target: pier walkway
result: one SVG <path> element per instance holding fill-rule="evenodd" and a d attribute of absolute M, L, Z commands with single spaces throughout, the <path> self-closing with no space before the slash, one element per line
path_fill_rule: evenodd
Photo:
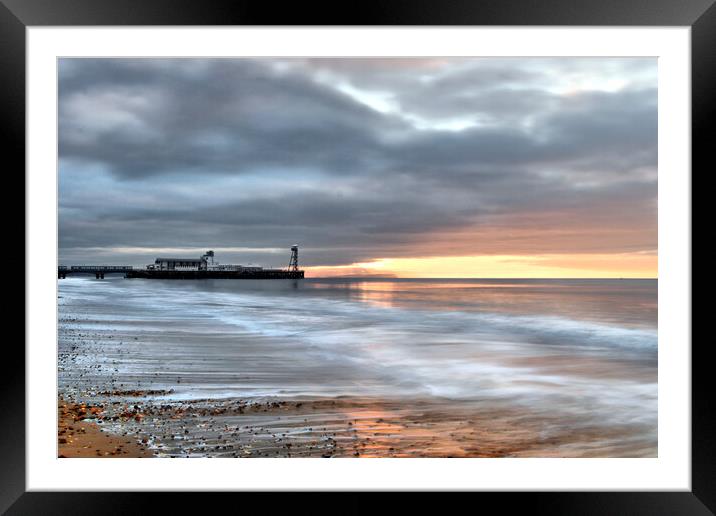
<path fill-rule="evenodd" d="M 132 266 L 95 265 L 81 265 L 77 266 L 58 266 L 58 279 L 65 279 L 68 274 L 94 274 L 97 279 L 103 279 L 105 274 L 122 274 L 126 275 L 134 269 Z"/>
<path fill-rule="evenodd" d="M 104 279 L 105 274 L 122 274 L 126 278 L 165 279 L 304 279 L 304 270 L 265 269 L 261 268 L 248 268 L 233 270 L 214 269 L 202 270 L 166 270 L 135 268 L 131 266 L 96 265 L 82 265 L 80 266 L 58 266 L 58 279 L 64 279 L 69 275 L 76 274 L 94 274 L 96 279 Z"/>

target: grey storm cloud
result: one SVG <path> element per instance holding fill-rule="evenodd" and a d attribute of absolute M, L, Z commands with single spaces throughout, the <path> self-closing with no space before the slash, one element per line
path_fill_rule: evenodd
<path fill-rule="evenodd" d="M 348 264 L 380 257 L 441 255 L 448 248 L 457 254 L 655 251 L 656 243 L 657 96 L 655 59 L 492 59 L 61 59 L 59 68 L 60 258 L 73 259 L 92 249 L 104 257 L 119 248 L 244 248 L 243 258 L 272 265 L 281 265 L 283 258 L 272 250 L 300 242 L 309 264 Z M 513 236 L 526 228 L 548 236 L 558 229 L 563 238 L 526 238 Z"/>

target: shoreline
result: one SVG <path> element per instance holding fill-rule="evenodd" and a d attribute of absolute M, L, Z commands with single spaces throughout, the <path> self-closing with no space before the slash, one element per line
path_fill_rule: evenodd
<path fill-rule="evenodd" d="M 474 327 L 437 312 L 433 319 L 419 321 L 400 311 L 401 322 L 375 306 L 344 301 L 335 309 L 324 300 L 316 307 L 307 303 L 289 324 L 279 317 L 287 299 L 249 292 L 199 291 L 177 284 L 132 290 L 115 282 L 83 284 L 65 283 L 58 307 L 58 378 L 60 455 L 81 457 L 277 457 L 657 457 L 657 440 L 648 403 L 655 403 L 655 366 L 653 353 L 585 351 L 538 325 L 532 333 L 496 326 L 464 316 Z M 624 331 L 610 338 L 650 338 Z M 509 339 L 500 339 L 497 330 L 518 332 Z M 441 383 L 442 375 L 458 374 L 456 379 Z M 474 333 L 479 337 L 473 346 L 465 338 Z M 171 309 L 154 302 L 160 297 Z M 530 338 L 546 344 L 525 344 Z M 596 387 L 611 395 L 603 399 Z M 113 300 L 122 295 L 121 308 Z M 469 397 L 460 395 L 471 385 Z"/>

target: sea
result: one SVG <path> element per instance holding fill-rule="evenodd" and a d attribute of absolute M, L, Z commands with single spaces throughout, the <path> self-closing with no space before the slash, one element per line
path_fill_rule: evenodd
<path fill-rule="evenodd" d="M 76 348 L 79 338 L 96 344 L 96 353 L 79 356 L 75 365 L 61 368 L 57 381 L 61 394 L 104 388 L 109 382 L 114 389 L 151 389 L 167 391 L 171 400 L 278 399 L 359 397 L 398 400 L 429 400 L 449 407 L 462 403 L 487 403 L 534 415 L 549 415 L 550 424 L 566 428 L 603 428 L 608 440 L 637 439 L 639 456 L 657 456 L 657 383 L 658 343 L 657 280 L 625 279 L 564 280 L 526 279 L 366 279 L 308 278 L 301 280 L 157 280 L 71 276 L 58 282 L 59 353 Z"/>

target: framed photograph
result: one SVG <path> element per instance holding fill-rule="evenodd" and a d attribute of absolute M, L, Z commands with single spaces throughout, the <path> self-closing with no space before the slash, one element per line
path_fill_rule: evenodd
<path fill-rule="evenodd" d="M 499 497 L 499 504 L 548 514 L 711 514 L 715 511 L 713 420 L 702 347 L 692 342 L 691 263 L 692 169 L 711 163 L 706 125 L 713 115 L 715 6 L 710 2 L 540 2 L 381 3 L 349 16 L 320 3 L 277 11 L 243 2 L 54 2 L 2 0 L 3 128 L 26 182 L 25 350 L 13 350 L 3 393 L 6 415 L 0 440 L 4 461 L 0 508 L 9 514 L 127 512 L 167 491 L 466 491 Z M 187 509 L 183 496 L 168 503 Z"/>

